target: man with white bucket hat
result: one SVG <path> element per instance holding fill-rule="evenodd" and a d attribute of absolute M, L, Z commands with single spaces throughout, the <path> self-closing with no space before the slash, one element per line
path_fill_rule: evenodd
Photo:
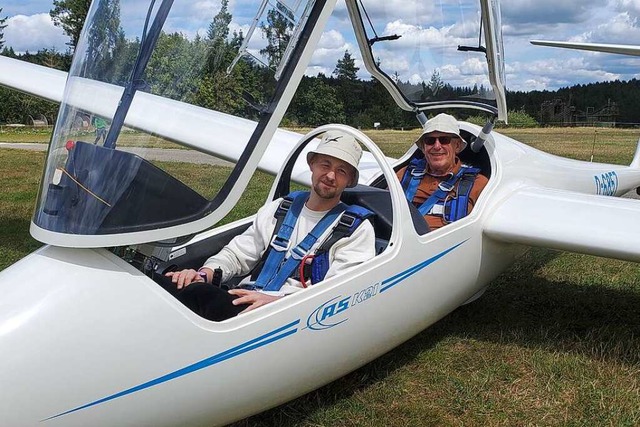
<path fill-rule="evenodd" d="M 415 142 L 423 154 L 418 158 L 414 158 L 408 166 L 398 170 L 397 175 L 403 186 L 407 200 L 414 204 L 424 216 L 431 230 L 435 229 L 466 216 L 473 208 L 479 195 L 488 182 L 487 178 L 479 173 L 479 169 L 462 164 L 457 155 L 466 148 L 467 142 L 462 138 L 457 120 L 451 115 L 441 113 L 426 122 L 421 135 Z"/>
<path fill-rule="evenodd" d="M 362 148 L 352 136 L 338 131 L 331 131 L 324 134 L 316 149 L 307 153 L 307 162 L 311 171 L 311 188 L 309 192 L 295 192 L 283 199 L 276 200 L 259 209 L 251 226 L 243 233 L 237 236 L 217 254 L 209 258 L 199 270 L 189 269 L 167 273 L 158 280 L 162 286 L 195 312 L 210 320 L 219 321 L 256 308 L 342 272 L 375 256 L 375 236 L 372 224 L 365 219 L 372 214 L 362 207 L 345 205 L 339 201 L 343 190 L 358 183 L 358 163 L 362 154 Z M 250 275 L 252 280 L 243 280 L 239 287 L 227 291 L 218 285 L 234 277 Z"/>

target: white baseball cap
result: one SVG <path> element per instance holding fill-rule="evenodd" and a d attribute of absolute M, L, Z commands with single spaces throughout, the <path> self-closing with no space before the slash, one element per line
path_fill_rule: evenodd
<path fill-rule="evenodd" d="M 355 172 L 354 179 L 347 187 L 354 187 L 357 183 L 359 179 L 358 164 L 362 154 L 362 149 L 354 137 L 345 133 L 338 131 L 329 131 L 324 134 L 316 149 L 307 153 L 307 163 L 310 164 L 312 157 L 316 154 L 321 154 L 330 156 L 344 161 L 353 167 Z"/>
<path fill-rule="evenodd" d="M 423 131 L 421 135 L 415 142 L 416 145 L 421 148 L 421 141 L 424 136 L 432 132 L 440 132 L 455 135 L 463 142 L 458 152 L 463 151 L 467 145 L 467 141 L 463 138 L 461 136 L 458 122 L 456 118 L 448 114 L 440 113 L 426 122 L 423 128 Z"/>

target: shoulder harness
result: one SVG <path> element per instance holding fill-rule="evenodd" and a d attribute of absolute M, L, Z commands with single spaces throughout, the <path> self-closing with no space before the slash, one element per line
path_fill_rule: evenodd
<path fill-rule="evenodd" d="M 463 164 L 457 174 L 453 175 L 449 178 L 440 182 L 436 191 L 424 202 L 417 208 L 422 215 L 435 215 L 442 216 L 445 222 L 453 222 L 466 216 L 468 212 L 469 195 L 480 169 Z M 406 169 L 401 181 L 402 186 L 405 191 L 405 196 L 408 201 L 412 203 L 420 182 L 426 173 L 426 160 L 423 158 L 417 158 L 412 160 Z M 455 188 L 458 184 L 456 197 L 451 197 L 449 193 Z"/>
<path fill-rule="evenodd" d="M 294 192 L 283 198 L 274 215 L 276 222 L 270 243 L 257 269 L 259 273 L 255 279 L 255 288 L 271 291 L 278 291 L 289 277 L 299 279 L 304 287 L 309 279 L 312 285 L 324 279 L 329 268 L 329 249 L 339 240 L 352 234 L 364 220 L 372 216 L 374 212 L 357 205 L 348 205 L 340 203 L 326 214 L 303 240 L 290 251 L 290 256 L 286 256 L 290 246 L 290 238 L 302 208 L 309 196 L 309 192 L 298 191 Z M 336 222 L 330 234 L 314 253 L 310 253 L 312 247 L 318 239 L 334 222 Z"/>

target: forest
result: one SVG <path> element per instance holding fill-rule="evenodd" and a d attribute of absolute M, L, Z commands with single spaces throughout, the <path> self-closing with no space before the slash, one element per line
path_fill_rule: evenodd
<path fill-rule="evenodd" d="M 206 36 L 189 39 L 181 33 L 161 33 L 156 50 L 144 74 L 145 86 L 142 90 L 162 92 L 172 87 L 188 95 L 187 101 L 192 104 L 249 118 L 256 119 L 268 103 L 271 91 L 269 76 L 282 58 L 292 32 L 292 26 L 281 11 L 272 10 L 259 27 L 269 44 L 260 52 L 269 60 L 266 66 L 245 58 L 229 73 L 226 68 L 236 56 L 244 38 L 242 32 L 230 32 L 231 15 L 228 11 L 228 0 L 221 0 L 221 10 L 212 18 Z M 377 122 L 384 129 L 415 128 L 418 124 L 414 113 L 401 111 L 381 84 L 373 79 L 363 79 L 358 76 L 359 69 L 351 52 L 345 51 L 343 57 L 338 60 L 331 75 L 304 76 L 283 121 L 283 126 L 315 126 L 326 123 L 344 123 L 355 127 L 370 128 Z M 588 115 L 609 106 L 607 120 L 621 126 L 634 126 L 640 116 L 640 82 L 635 79 L 628 81 L 608 81 L 562 88 L 556 91 L 507 92 L 510 125 L 516 127 L 594 124 L 603 119 Z M 103 41 L 95 48 L 97 60 L 92 63 L 95 69 L 86 70 L 86 77 L 100 76 L 103 81 L 124 86 L 129 75 L 127 71 L 140 47 L 140 40 L 126 39 L 119 23 L 119 0 L 108 0 L 100 3 L 105 18 L 103 27 L 95 30 L 101 34 L 89 35 L 89 44 L 94 36 L 108 40 L 107 46 Z M 36 52 L 16 53 L 11 46 L 4 46 L 2 35 L 6 19 L 0 19 L 0 54 L 17 59 L 66 71 L 71 67 L 74 48 L 79 39 L 81 27 L 89 6 L 89 0 L 56 0 L 50 13 L 54 22 L 70 37 L 69 48 L 65 53 L 45 48 Z M 16 123 L 29 124 L 36 118 L 46 118 L 46 122 L 53 125 L 58 109 L 57 105 L 0 86 L 0 124 Z M 435 72 L 431 80 L 410 88 L 421 100 L 440 99 L 452 93 L 458 97 L 485 91 L 484 87 L 460 88 L 440 83 Z M 195 73 L 189 66 L 195 57 L 205 57 L 205 65 Z M 484 119 L 470 111 L 472 118 L 456 112 L 459 118 L 481 123 Z M 437 99 L 431 92 L 435 80 L 439 87 Z M 397 81 L 406 87 L 410 83 Z"/>

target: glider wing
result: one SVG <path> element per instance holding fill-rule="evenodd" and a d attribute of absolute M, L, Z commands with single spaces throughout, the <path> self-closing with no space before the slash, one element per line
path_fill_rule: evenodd
<path fill-rule="evenodd" d="M 497 240 L 527 245 L 544 247 L 618 259 L 640 262 L 640 204 L 639 200 L 585 194 L 544 188 L 524 188 L 513 193 L 499 205 L 495 207 L 484 225 L 484 234 Z"/>

